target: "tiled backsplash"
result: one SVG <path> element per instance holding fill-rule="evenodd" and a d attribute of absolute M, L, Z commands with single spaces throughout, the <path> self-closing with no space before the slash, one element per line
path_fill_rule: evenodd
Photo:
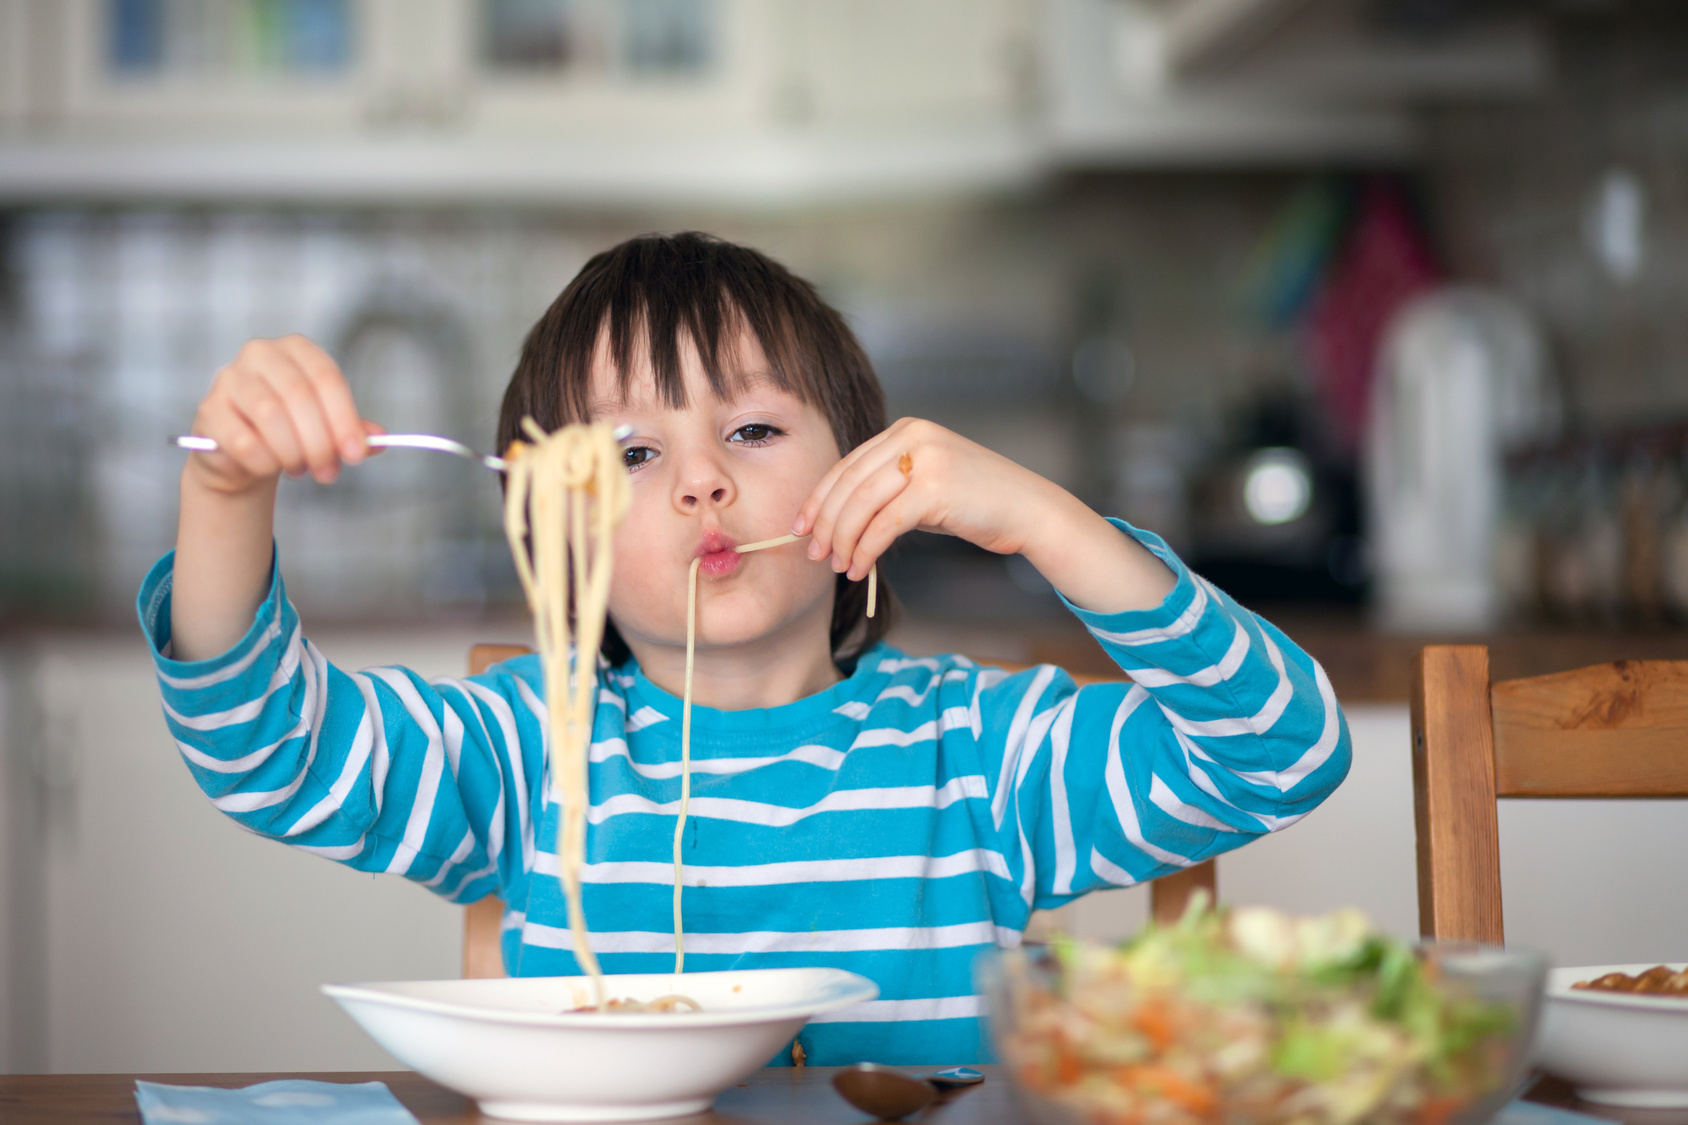
<path fill-rule="evenodd" d="M 40 435 L 39 416 L 53 403 L 85 479 L 58 480 L 61 514 L 82 504 L 81 538 L 58 548 L 86 561 L 83 608 L 117 618 L 148 563 L 171 544 L 180 454 L 164 438 L 187 429 L 210 378 L 250 336 L 301 332 L 323 342 L 342 362 L 367 413 L 390 427 L 445 432 L 477 445 L 490 444 L 498 400 L 526 330 L 591 252 L 645 229 L 699 227 L 763 247 L 820 285 L 849 315 L 877 363 L 895 413 L 930 415 L 1112 506 L 1141 491 L 1143 426 L 1173 423 L 1192 434 L 1237 389 L 1287 368 L 1285 342 L 1237 318 L 1230 300 L 1241 261 L 1291 184 L 1278 177 L 1203 177 L 1072 183 L 1032 199 L 920 204 L 751 220 L 708 215 L 592 216 L 496 213 L 66 210 L 17 213 L 10 221 L 15 313 L 0 364 L 20 412 L 8 411 L 7 431 Z M 398 452 L 348 474 L 333 488 L 285 482 L 277 527 L 292 593 L 321 619 L 473 613 L 513 597 L 513 584 L 498 529 L 496 482 L 462 463 Z M 1069 356 L 1096 316 L 1076 311 L 1101 276 L 1115 298 L 1108 328 L 1132 354 L 1112 401 L 1103 407 L 1073 391 Z M 0 443 L 0 522 L 22 526 L 24 515 L 26 444 Z M 1138 451 L 1112 480 L 1113 452 L 1086 455 L 1079 433 Z M 13 573 L 42 569 L 40 552 L 20 538 L 8 553 Z M 13 610 L 36 608 L 20 588 Z"/>
<path fill-rule="evenodd" d="M 1430 196 L 1441 239 L 1456 274 L 1497 285 L 1517 295 L 1540 317 L 1553 343 L 1572 418 L 1580 427 L 1626 424 L 1688 414 L 1688 118 L 1688 11 L 1672 3 L 1589 4 L 1590 17 L 1559 22 L 1558 75 L 1549 95 L 1525 105 L 1444 110 L 1431 116 Z M 1640 255 L 1628 261 L 1620 247 L 1631 236 Z M 1626 200 L 1640 209 L 1632 215 L 1607 211 Z"/>

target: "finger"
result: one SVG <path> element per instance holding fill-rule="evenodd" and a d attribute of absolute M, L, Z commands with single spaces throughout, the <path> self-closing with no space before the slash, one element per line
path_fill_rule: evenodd
<path fill-rule="evenodd" d="M 809 554 L 810 559 L 818 559 L 836 551 L 833 542 L 837 517 L 861 483 L 896 462 L 901 444 L 881 443 L 842 470 L 828 491 L 814 517 Z"/>
<path fill-rule="evenodd" d="M 308 467 L 301 443 L 294 429 L 288 408 L 283 398 L 267 380 L 250 371 L 232 372 L 228 381 L 227 400 L 230 406 L 256 433 L 276 462 L 280 470 L 292 476 L 302 475 Z"/>
<path fill-rule="evenodd" d="M 316 387 L 304 370 L 285 350 L 277 348 L 260 372 L 284 401 L 310 474 L 320 483 L 329 483 L 338 476 L 341 463 L 324 405 Z"/>
<path fill-rule="evenodd" d="M 254 428 L 225 398 L 214 396 L 206 400 L 195 420 L 194 431 L 214 438 L 219 446 L 216 453 L 196 453 L 192 455 L 212 460 L 214 470 L 221 473 L 231 466 L 248 476 L 260 478 L 272 477 L 281 471 L 281 466 L 268 446 Z"/>
<path fill-rule="evenodd" d="M 898 538 L 903 534 L 920 526 L 921 518 L 917 511 L 925 500 L 915 496 L 911 490 L 906 490 L 879 510 L 857 540 L 855 552 L 846 575 L 853 581 L 860 581 Z"/>
<path fill-rule="evenodd" d="M 833 521 L 830 537 L 831 563 L 836 572 L 850 571 L 859 557 L 858 545 L 861 534 L 885 506 L 909 487 L 909 480 L 892 465 L 884 467 L 858 483 Z"/>
<path fill-rule="evenodd" d="M 367 456 L 368 450 L 359 412 L 347 381 L 336 363 L 322 348 L 303 336 L 293 335 L 276 342 L 303 372 L 315 392 L 326 419 L 327 427 L 339 457 L 351 463 L 357 463 Z"/>
<path fill-rule="evenodd" d="M 829 553 L 838 554 L 834 539 L 837 533 L 839 516 L 851 502 L 856 489 L 894 465 L 903 444 L 899 442 L 882 444 L 845 469 L 834 483 L 815 516 L 809 554 L 811 558 L 823 558 Z"/>
<path fill-rule="evenodd" d="M 884 443 L 893 433 L 903 426 L 905 420 L 900 420 L 892 426 L 870 438 L 841 458 L 822 478 L 803 505 L 792 528 L 793 534 L 803 535 L 811 531 L 823 503 L 841 475 Z"/>
<path fill-rule="evenodd" d="M 369 456 L 374 456 L 384 452 L 384 447 L 367 446 L 367 437 L 386 434 L 388 429 L 379 423 L 366 419 L 362 419 L 361 424 L 365 437 L 365 441 Z"/>

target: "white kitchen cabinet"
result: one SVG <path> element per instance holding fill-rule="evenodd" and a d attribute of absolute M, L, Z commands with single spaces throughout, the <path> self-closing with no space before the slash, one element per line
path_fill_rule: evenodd
<path fill-rule="evenodd" d="M 373 201 L 380 202 L 510 200 L 547 203 L 770 202 L 1022 181 L 1031 165 L 1019 113 L 1033 24 L 1026 0 L 806 0 L 694 0 L 708 48 L 703 57 L 672 67 L 645 62 L 624 43 L 554 68 L 498 67 L 485 58 L 483 0 L 346 0 L 353 43 L 343 68 L 295 73 L 202 65 L 126 74 L 110 65 L 113 0 L 0 0 L 0 53 L 25 56 L 24 78 L 0 84 L 0 200 L 149 198 Z M 642 0 L 572 0 L 611 28 L 628 27 Z"/>
<path fill-rule="evenodd" d="M 1348 0 L 1313 0 L 1249 39 L 1242 60 L 1214 67 L 1204 39 L 1179 30 L 1184 11 L 1275 6 L 1252 0 L 733 0 L 0 0 L 0 203 L 82 198 L 289 202 L 788 205 L 1019 187 L 1068 168 L 1226 166 L 1408 160 L 1418 140 L 1411 108 L 1421 98 L 1514 96 L 1540 86 L 1547 51 L 1534 20 L 1424 45 L 1373 36 Z M 168 66 L 114 67 L 113 19 L 128 5 L 153 6 L 226 29 L 232 12 L 281 10 L 291 2 L 344 12 L 344 64 L 298 68 L 262 63 L 267 47 L 164 51 Z M 487 5 L 515 3 L 537 10 L 559 5 L 573 22 L 557 65 L 498 65 Z M 649 19 L 674 19 L 674 49 L 640 46 Z"/>
<path fill-rule="evenodd" d="M 252 835 L 217 812 L 194 785 L 165 728 L 149 658 L 138 635 L 44 639 L 4 665 L 10 674 L 26 674 L 41 717 L 38 745 L 29 749 L 38 771 L 34 791 L 3 793 L 8 805 L 34 799 L 46 809 L 33 857 L 39 863 L 38 940 L 21 945 L 5 968 L 13 996 L 36 1007 L 12 1049 L 36 1069 L 65 1072 L 391 1069 L 394 1063 L 317 989 L 325 981 L 452 978 L 459 973 L 461 909 L 402 879 L 367 875 Z M 436 631 L 425 634 L 325 635 L 316 639 L 331 659 L 351 665 L 403 661 L 431 674 L 461 672 L 469 643 L 489 633 Z M 43 955 L 41 963 L 19 963 L 28 950 Z"/>

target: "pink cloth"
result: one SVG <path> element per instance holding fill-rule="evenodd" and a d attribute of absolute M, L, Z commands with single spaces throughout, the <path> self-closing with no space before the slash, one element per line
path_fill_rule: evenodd
<path fill-rule="evenodd" d="M 1442 276 L 1428 242 L 1398 185 L 1378 176 L 1364 184 L 1350 230 L 1328 271 L 1308 315 L 1307 347 L 1316 382 L 1341 444 L 1349 451 L 1357 449 L 1365 431 L 1375 359 L 1384 332 L 1392 316 L 1408 300 L 1435 284 Z"/>

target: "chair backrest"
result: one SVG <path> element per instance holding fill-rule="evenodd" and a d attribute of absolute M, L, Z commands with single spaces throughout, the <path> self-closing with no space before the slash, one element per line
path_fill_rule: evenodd
<path fill-rule="evenodd" d="M 1688 661 L 1622 661 L 1548 675 L 1490 683 L 1487 646 L 1426 646 L 1415 661 L 1411 702 L 1412 750 L 1420 929 L 1425 936 L 1500 944 L 1504 941 L 1496 798 L 1688 798 Z"/>
<path fill-rule="evenodd" d="M 504 903 L 493 895 L 465 907 L 463 958 L 462 966 L 464 978 L 491 978 L 505 976 L 500 944 Z M 1216 865 L 1209 860 L 1155 880 L 1150 886 L 1150 912 L 1156 921 L 1169 924 L 1181 917 L 1190 899 L 1199 888 L 1205 890 L 1210 897 L 1216 894 Z M 469 675 L 477 675 L 496 663 L 533 652 L 529 646 L 514 644 L 476 644 L 471 647 L 468 661 Z M 1106 677 L 1074 675 L 1074 680 L 1081 684 L 1105 682 Z M 989 661 L 1009 671 L 1019 671 L 1025 666 Z"/>

